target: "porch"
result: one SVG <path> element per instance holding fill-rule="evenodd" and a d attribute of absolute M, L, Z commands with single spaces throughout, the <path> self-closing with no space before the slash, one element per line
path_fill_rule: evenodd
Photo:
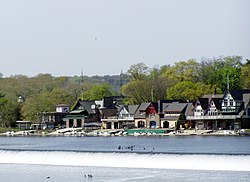
<path fill-rule="evenodd" d="M 133 118 L 129 117 L 130 118 L 126 118 L 122 117 L 124 118 L 114 117 L 110 117 L 107 119 L 101 119 L 102 124 L 102 128 L 105 129 L 117 129 L 130 128 L 134 128 L 135 124 Z"/>

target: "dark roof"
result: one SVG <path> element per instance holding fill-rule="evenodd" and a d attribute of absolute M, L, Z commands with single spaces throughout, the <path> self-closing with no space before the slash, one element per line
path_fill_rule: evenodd
<path fill-rule="evenodd" d="M 103 102 L 103 107 L 108 108 L 114 108 L 115 106 L 113 102 L 113 98 L 109 97 L 104 97 Z"/>
<path fill-rule="evenodd" d="M 124 108 L 129 112 L 127 113 L 134 115 L 139 106 L 140 105 L 118 105 L 116 106 L 118 113 Z"/>
<path fill-rule="evenodd" d="M 101 100 L 96 100 L 95 102 L 99 109 L 117 109 L 117 106 L 120 107 L 123 105 L 116 105 L 116 103 L 113 99 L 112 97 L 105 97 Z"/>
<path fill-rule="evenodd" d="M 208 98 L 210 100 L 213 98 L 223 98 L 224 94 L 206 94 L 201 97 L 203 98 Z"/>
<path fill-rule="evenodd" d="M 145 115 L 140 115 L 140 111 L 141 111 L 145 112 L 151 104 L 152 104 L 156 111 L 157 113 L 158 109 L 158 103 L 156 102 L 150 102 L 148 103 L 141 103 L 141 104 L 138 108 L 135 113 L 135 116 L 133 117 L 138 118 L 146 118 Z"/>
<path fill-rule="evenodd" d="M 163 109 L 164 112 L 181 112 L 186 108 L 188 104 L 186 103 L 182 103 L 174 102 L 172 103 L 168 103 L 164 104 L 165 107 Z"/>
<path fill-rule="evenodd" d="M 151 103 L 141 103 L 141 104 L 138 109 L 140 111 L 144 111 L 149 107 Z"/>
<path fill-rule="evenodd" d="M 135 114 L 137 109 L 138 109 L 139 105 L 128 105 L 127 107 L 129 114 Z"/>
<path fill-rule="evenodd" d="M 120 105 L 116 105 L 117 110 L 118 114 L 122 109 L 122 108 L 126 106 Z"/>
<path fill-rule="evenodd" d="M 86 110 L 74 110 L 69 113 L 71 114 L 80 114 L 84 112 Z"/>
<path fill-rule="evenodd" d="M 163 111 L 163 104 L 168 103 L 178 102 L 181 103 L 185 103 L 186 101 L 178 99 L 174 99 L 176 100 L 160 100 L 156 103 L 158 103 L 158 113 L 162 113 Z"/>
<path fill-rule="evenodd" d="M 221 110 L 221 100 L 223 99 L 219 98 L 212 98 L 212 100 L 214 103 L 217 110 Z"/>
<path fill-rule="evenodd" d="M 248 105 L 250 101 L 250 94 L 243 94 L 244 108 L 245 110 Z"/>
<path fill-rule="evenodd" d="M 79 101 L 79 103 L 80 105 L 75 109 L 80 110 L 78 109 L 82 110 L 86 110 L 89 114 L 94 114 L 95 112 L 94 108 L 93 110 L 92 108 L 93 104 L 95 107 L 96 105 L 94 101 Z"/>
<path fill-rule="evenodd" d="M 199 102 L 203 110 L 209 109 L 208 108 L 209 102 L 209 98 L 199 98 Z"/>
<path fill-rule="evenodd" d="M 229 93 L 231 94 L 235 101 L 243 101 L 243 94 L 247 94 L 250 93 L 250 90 L 230 90 Z"/>
<path fill-rule="evenodd" d="M 207 110 L 209 106 L 209 105 L 211 102 L 213 100 L 217 109 L 221 108 L 220 103 L 221 105 L 220 100 L 223 98 L 224 94 L 207 94 L 198 99 L 200 104 L 201 104 L 201 106 L 203 110 Z"/>
<path fill-rule="evenodd" d="M 194 114 L 193 109 L 194 111 L 194 105 L 192 103 L 188 103 L 185 113 L 186 116 L 193 116 Z"/>

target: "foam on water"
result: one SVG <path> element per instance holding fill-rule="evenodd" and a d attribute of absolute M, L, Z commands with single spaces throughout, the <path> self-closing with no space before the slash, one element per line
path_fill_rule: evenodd
<path fill-rule="evenodd" d="M 203 170 L 213 170 L 236 171 L 250 171 L 250 155 L 228 155 L 188 154 L 157 154 L 151 153 L 147 154 L 133 153 L 115 153 L 93 152 L 76 152 L 54 151 L 22 151 L 4 150 L 0 150 L 0 163 L 30 164 L 47 165 L 77 166 L 88 166 L 111 167 L 143 168 L 175 169 Z"/>

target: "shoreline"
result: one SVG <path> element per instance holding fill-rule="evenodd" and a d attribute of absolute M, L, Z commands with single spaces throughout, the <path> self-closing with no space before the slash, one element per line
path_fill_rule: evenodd
<path fill-rule="evenodd" d="M 144 136 L 177 136 L 242 136 L 246 135 L 250 136 L 249 132 L 236 131 L 232 130 L 182 130 L 172 131 L 167 133 L 163 133 L 162 134 L 162 130 L 154 129 L 132 129 L 128 130 L 122 129 L 116 129 L 114 130 L 110 129 L 106 129 L 96 130 L 88 132 L 82 130 L 82 128 L 66 128 L 64 129 L 59 129 L 55 131 L 49 132 L 41 130 L 28 130 L 13 132 L 15 131 L 8 131 L 4 133 L 0 133 L 0 136 L 78 136 L 76 137 L 83 136 L 81 137 L 88 136 L 133 136 L 137 137 Z M 156 133 L 158 132 L 156 131 L 161 131 L 161 132 Z"/>

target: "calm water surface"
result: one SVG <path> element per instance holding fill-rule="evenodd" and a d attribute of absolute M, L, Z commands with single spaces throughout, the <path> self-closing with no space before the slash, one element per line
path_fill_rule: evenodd
<path fill-rule="evenodd" d="M 133 152 L 151 152 L 153 149 L 153 152 L 166 153 L 181 153 L 188 154 L 192 153 L 205 154 L 250 154 L 250 137 L 244 136 L 174 136 L 160 137 L 156 136 L 148 137 L 140 137 L 129 136 L 125 137 L 0 137 L 0 149 L 5 149 L 9 150 L 13 149 L 20 150 L 43 150 L 76 151 L 108 152 L 121 152 L 132 151 L 129 149 L 125 149 L 129 146 L 134 146 L 132 153 Z M 121 150 L 117 150 L 119 146 L 122 146 Z"/>
<path fill-rule="evenodd" d="M 159 137 L 161 136 L 139 137 L 130 136 L 124 137 L 39 137 L 30 136 L 26 137 L 0 137 L 0 181 L 16 181 L 20 182 L 47 181 L 71 181 L 75 182 L 86 181 L 108 182 L 119 181 L 144 181 L 142 182 L 161 181 L 250 181 L 250 137 L 242 136 L 172 136 Z M 88 174 L 92 174 L 93 178 L 84 177 Z"/>

